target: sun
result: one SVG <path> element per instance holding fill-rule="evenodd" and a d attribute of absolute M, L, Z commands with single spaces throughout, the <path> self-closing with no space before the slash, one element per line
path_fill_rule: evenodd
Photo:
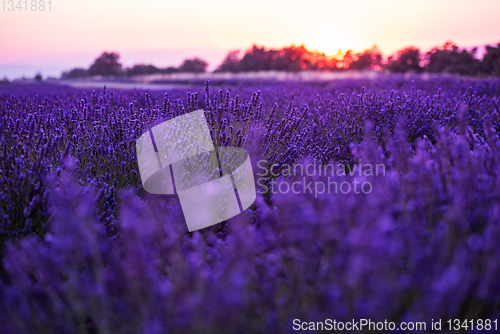
<path fill-rule="evenodd" d="M 306 47 L 311 50 L 316 50 L 320 52 L 324 52 L 328 56 L 334 56 L 339 55 L 341 51 L 345 52 L 346 50 L 354 48 L 353 41 L 346 36 L 339 34 L 325 32 L 321 32 L 309 36 L 305 43 Z"/>

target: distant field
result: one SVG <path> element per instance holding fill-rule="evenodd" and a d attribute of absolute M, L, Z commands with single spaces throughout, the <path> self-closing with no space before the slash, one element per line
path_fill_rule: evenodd
<path fill-rule="evenodd" d="M 59 84 L 68 85 L 77 88 L 102 88 L 104 84 L 111 89 L 124 89 L 131 88 L 161 90 L 177 87 L 180 85 L 202 85 L 206 80 L 210 80 L 212 85 L 218 85 L 226 83 L 234 83 L 254 81 L 279 81 L 284 82 L 288 81 L 293 82 L 297 81 L 302 82 L 322 82 L 350 78 L 376 78 L 382 74 L 373 71 L 361 72 L 321 72 L 305 71 L 296 73 L 290 72 L 268 71 L 261 72 L 225 73 L 183 73 L 157 74 L 120 78 L 116 78 L 94 77 L 90 79 L 60 80 Z"/>

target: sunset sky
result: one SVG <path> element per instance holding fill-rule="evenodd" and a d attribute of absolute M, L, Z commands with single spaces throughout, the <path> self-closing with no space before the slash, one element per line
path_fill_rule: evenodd
<path fill-rule="evenodd" d="M 269 47 L 279 47 L 295 43 L 330 54 L 336 54 L 339 49 L 360 51 L 376 43 L 386 56 L 405 46 L 414 45 L 426 51 L 451 39 L 460 46 L 484 45 L 500 42 L 500 0 L 430 0 L 408 1 L 397 0 L 305 1 L 260 0 L 244 1 L 212 0 L 201 1 L 119 0 L 88 0 L 84 1 L 52 0 L 51 11 L 37 12 L 15 10 L 8 11 L 9 6 L 6 0 L 5 10 L 0 2 L 0 78 L 6 76 L 10 79 L 22 76 L 32 77 L 39 70 L 45 77 L 49 75 L 59 77 L 62 71 L 77 67 L 87 68 L 102 51 L 114 51 L 120 53 L 122 62 L 126 67 L 136 63 L 151 63 L 160 67 L 180 65 L 183 59 L 197 56 L 209 61 L 211 71 L 221 62 L 228 50 L 239 49 L 243 51 L 255 43 Z"/>

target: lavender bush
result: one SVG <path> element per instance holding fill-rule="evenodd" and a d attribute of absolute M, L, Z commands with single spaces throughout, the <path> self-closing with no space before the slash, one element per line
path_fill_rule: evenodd
<path fill-rule="evenodd" d="M 307 321 L 370 319 L 374 321 L 424 321 L 430 324 L 431 319 L 497 319 L 500 314 L 500 260 L 500 176 L 499 104 L 500 81 L 445 78 L 407 80 L 403 75 L 372 79 L 344 80 L 331 83 L 259 83 L 224 87 L 218 92 L 196 88 L 190 94 L 178 88 L 163 94 L 157 92 L 83 91 L 45 85 L 31 86 L 6 85 L 0 93 L 1 138 L 0 181 L 0 224 L 2 264 L 0 322 L 5 333 L 266 333 L 293 332 L 292 319 Z M 172 196 L 148 195 L 141 187 L 135 155 L 135 142 L 142 133 L 163 120 L 201 108 L 205 110 L 215 145 L 246 147 L 251 153 L 252 161 L 267 160 L 267 166 L 309 162 L 384 165 L 385 176 L 357 176 L 373 185 L 371 193 L 287 194 L 271 191 L 259 196 L 251 209 L 227 222 L 188 234 L 178 199 Z M 263 175 L 267 186 L 291 180 L 278 167 L 275 174 Z M 328 182 L 325 176 L 311 176 L 312 182 Z M 333 180 L 340 182 L 356 177 L 334 175 Z"/>

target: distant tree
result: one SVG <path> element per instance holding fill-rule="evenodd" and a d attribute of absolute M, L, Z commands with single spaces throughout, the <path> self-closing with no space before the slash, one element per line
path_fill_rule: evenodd
<path fill-rule="evenodd" d="M 297 72 L 296 71 L 315 69 L 328 69 L 335 68 L 337 60 L 331 57 L 327 57 L 324 53 L 310 51 L 303 45 L 293 45 L 279 49 L 271 49 L 267 50 L 263 47 L 253 45 L 251 49 L 247 50 L 242 59 L 238 61 L 233 55 L 228 55 L 223 63 L 217 71 L 222 71 L 231 69 L 244 72 L 253 71 L 265 71 L 272 70 Z"/>
<path fill-rule="evenodd" d="M 423 71 L 423 69 L 420 65 L 421 60 L 420 49 L 413 47 L 408 47 L 399 51 L 393 55 L 388 58 L 387 70 L 394 73 L 401 73 L 408 72 L 419 73 Z"/>
<path fill-rule="evenodd" d="M 68 72 L 63 72 L 61 76 L 61 79 L 71 79 L 84 78 L 88 76 L 88 74 L 87 70 L 80 68 L 77 68 L 73 69 Z"/>
<path fill-rule="evenodd" d="M 356 58 L 356 54 L 354 53 L 352 49 L 348 49 L 343 55 L 341 60 L 339 61 L 338 68 L 344 70 L 349 68 Z"/>
<path fill-rule="evenodd" d="M 193 58 L 195 59 L 185 59 L 183 63 L 178 69 L 179 72 L 184 72 L 201 73 L 205 72 L 208 65 L 208 63 L 207 62 L 203 60 L 198 58 Z"/>
<path fill-rule="evenodd" d="M 312 70 L 338 70 L 337 64 L 339 63 L 338 57 L 340 54 L 340 50 L 336 56 L 328 56 L 323 52 L 311 51 L 307 50 L 301 55 L 306 59 L 305 63 L 307 67 L 307 69 Z"/>
<path fill-rule="evenodd" d="M 489 75 L 493 75 L 500 76 L 500 43 L 498 43 L 497 47 L 486 46 L 486 53 L 483 57 L 482 62 L 482 70 L 485 74 Z"/>
<path fill-rule="evenodd" d="M 238 50 L 232 50 L 234 51 L 230 51 L 221 64 L 215 71 L 216 72 L 238 72 L 240 71 L 239 64 L 240 59 L 239 61 L 238 55 L 240 51 Z"/>
<path fill-rule="evenodd" d="M 159 72 L 162 73 L 166 74 L 178 72 L 178 69 L 174 67 L 166 67 L 168 68 L 159 69 Z"/>
<path fill-rule="evenodd" d="M 161 73 L 159 69 L 152 65 L 151 65 L 137 64 L 139 65 L 135 65 L 131 68 L 127 68 L 125 72 L 127 76 L 144 75 L 159 73 Z"/>
<path fill-rule="evenodd" d="M 34 80 L 39 82 L 42 81 L 43 81 L 43 79 L 42 74 L 38 72 L 35 76 L 34 79 Z"/>
<path fill-rule="evenodd" d="M 337 63 L 340 61 L 335 57 L 328 57 L 322 52 L 314 51 L 310 51 L 303 45 L 292 45 L 278 49 L 267 49 L 254 45 L 247 50 L 241 59 L 238 59 L 238 51 L 230 51 L 222 63 L 215 72 L 238 72 L 261 71 L 267 71 L 271 70 L 295 72 L 305 70 L 332 70 L 337 69 Z"/>
<path fill-rule="evenodd" d="M 5 78 L 2 80 L 0 80 L 0 84 L 5 84 L 9 83 L 9 81 L 7 77 L 3 77 Z"/>
<path fill-rule="evenodd" d="M 88 74 L 91 76 L 95 75 L 110 76 L 119 76 L 122 72 L 122 65 L 118 62 L 119 54 L 113 52 L 109 53 L 105 52 L 99 57 L 95 61 L 88 70 Z"/>
<path fill-rule="evenodd" d="M 349 64 L 348 68 L 354 70 L 379 70 L 381 66 L 382 55 L 381 52 L 375 44 L 373 47 L 365 50 L 364 52 L 356 54 L 355 59 Z"/>
<path fill-rule="evenodd" d="M 477 50 L 477 48 L 475 48 L 470 52 L 464 49 L 460 51 L 457 45 L 452 42 L 447 42 L 440 48 L 434 48 L 428 52 L 426 58 L 427 64 L 425 70 L 431 73 L 453 73 L 463 75 L 478 75 L 481 71 L 481 62 L 474 57 Z"/>
<path fill-rule="evenodd" d="M 239 63 L 239 67 L 240 71 L 246 72 L 253 71 L 262 71 L 271 70 L 271 65 L 270 63 L 272 58 L 277 56 L 276 52 L 273 51 L 269 52 L 263 47 L 261 48 L 254 44 L 251 49 L 247 50 L 242 58 Z"/>
<path fill-rule="evenodd" d="M 270 56 L 270 69 L 282 71 L 290 71 L 295 72 L 303 70 L 313 69 L 316 64 L 314 62 L 314 53 L 307 50 L 304 45 L 294 46 L 296 45 L 290 45 L 292 46 L 285 47 L 279 50 L 269 50 Z"/>

